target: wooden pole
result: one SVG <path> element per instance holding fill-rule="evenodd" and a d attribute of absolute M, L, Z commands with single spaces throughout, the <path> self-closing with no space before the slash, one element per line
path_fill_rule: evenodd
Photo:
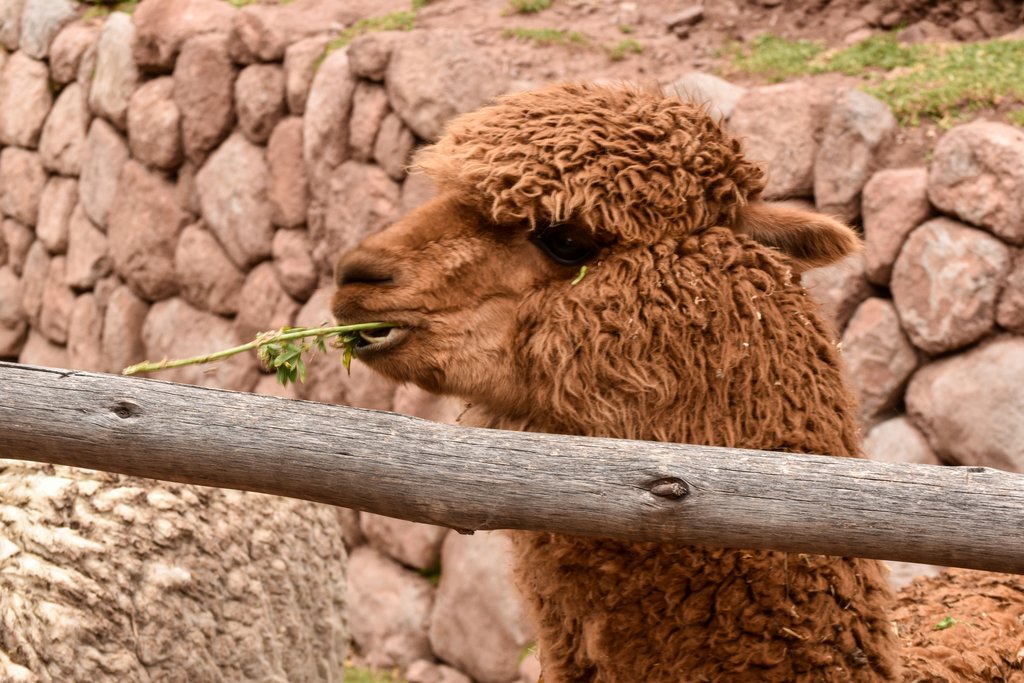
<path fill-rule="evenodd" d="M 842 458 L 454 427 L 394 414 L 195 387 L 158 381 L 0 363 L 0 457 L 63 464 L 173 481 L 255 491 L 310 500 L 464 530 L 514 528 L 649 541 L 867 557 L 1024 573 L 1024 476 L 986 468 L 888 464 Z"/>

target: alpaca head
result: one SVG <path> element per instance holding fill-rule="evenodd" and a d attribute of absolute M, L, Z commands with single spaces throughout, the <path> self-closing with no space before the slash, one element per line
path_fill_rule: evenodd
<path fill-rule="evenodd" d="M 696 105 L 642 90 L 596 85 L 560 85 L 502 98 L 498 103 L 454 120 L 440 141 L 419 153 L 416 165 L 437 183 L 438 197 L 347 253 L 339 264 L 334 313 L 341 323 L 385 320 L 403 326 L 377 338 L 367 336 L 357 356 L 383 375 L 468 400 L 509 425 L 520 424 L 543 430 L 646 438 L 701 439 L 692 434 L 667 431 L 663 418 L 692 395 L 728 394 L 733 372 L 748 384 L 758 371 L 766 382 L 778 379 L 751 365 L 751 354 L 775 346 L 770 363 L 792 363 L 793 347 L 826 339 L 791 273 L 833 261 L 857 247 L 852 231 L 825 217 L 759 202 L 763 173 L 741 155 L 741 145 Z"/>

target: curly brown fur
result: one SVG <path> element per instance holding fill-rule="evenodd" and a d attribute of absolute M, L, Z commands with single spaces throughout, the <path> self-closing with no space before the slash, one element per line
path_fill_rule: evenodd
<path fill-rule="evenodd" d="M 563 85 L 507 97 L 495 105 L 457 119 L 438 143 L 421 154 L 418 164 L 438 182 L 440 196 L 342 258 L 334 312 L 343 323 L 387 319 L 405 326 L 384 341 L 359 349 L 359 357 L 383 375 L 471 401 L 468 421 L 487 427 L 850 456 L 858 454 L 856 413 L 830 333 L 793 273 L 840 257 L 857 246 L 852 231 L 827 218 L 761 204 L 762 172 L 742 158 L 739 146 L 697 106 L 640 90 L 599 86 Z M 898 678 L 898 642 L 886 615 L 893 599 L 878 562 L 854 559 L 731 549 L 654 545 L 517 531 L 518 578 L 534 609 L 546 682 L 786 681 L 886 681 Z M 551 235 L 594 248 L 581 281 L 579 261 L 558 262 L 545 240 Z"/>

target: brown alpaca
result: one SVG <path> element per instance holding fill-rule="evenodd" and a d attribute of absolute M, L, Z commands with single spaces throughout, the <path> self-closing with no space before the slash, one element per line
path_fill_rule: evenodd
<path fill-rule="evenodd" d="M 378 336 L 366 335 L 357 357 L 388 377 L 467 400 L 472 424 L 498 428 L 849 456 L 860 453 L 856 412 L 830 332 L 799 282 L 798 271 L 835 260 L 859 247 L 855 233 L 828 218 L 761 203 L 762 173 L 700 107 L 649 92 L 602 86 L 562 85 L 511 96 L 452 122 L 441 141 L 419 154 L 418 165 L 438 183 L 440 196 L 342 258 L 334 313 L 341 322 L 389 320 L 403 327 Z M 879 562 L 867 560 L 760 551 L 634 543 L 515 531 L 518 581 L 532 604 L 546 683 L 571 682 L 1001 680 L 1020 672 L 1009 632 L 996 636 L 966 673 L 928 657 L 927 621 L 911 633 L 890 621 L 894 600 Z M 990 592 L 1003 615 L 1024 615 L 1024 584 L 1003 582 Z M 901 639 L 920 656 L 901 655 Z M 955 664 L 963 652 L 941 654 Z"/>

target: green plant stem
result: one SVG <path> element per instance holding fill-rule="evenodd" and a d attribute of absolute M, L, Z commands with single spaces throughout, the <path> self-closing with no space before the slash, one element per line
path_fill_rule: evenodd
<path fill-rule="evenodd" d="M 296 328 L 282 333 L 269 336 L 260 335 L 254 340 L 245 344 L 205 355 L 181 359 L 167 359 L 157 362 L 146 361 L 127 367 L 122 372 L 123 376 L 181 367 L 189 365 L 209 363 L 275 343 L 319 335 L 327 336 L 367 330 L 396 327 L 396 323 L 377 322 L 347 325 L 315 328 Z"/>

